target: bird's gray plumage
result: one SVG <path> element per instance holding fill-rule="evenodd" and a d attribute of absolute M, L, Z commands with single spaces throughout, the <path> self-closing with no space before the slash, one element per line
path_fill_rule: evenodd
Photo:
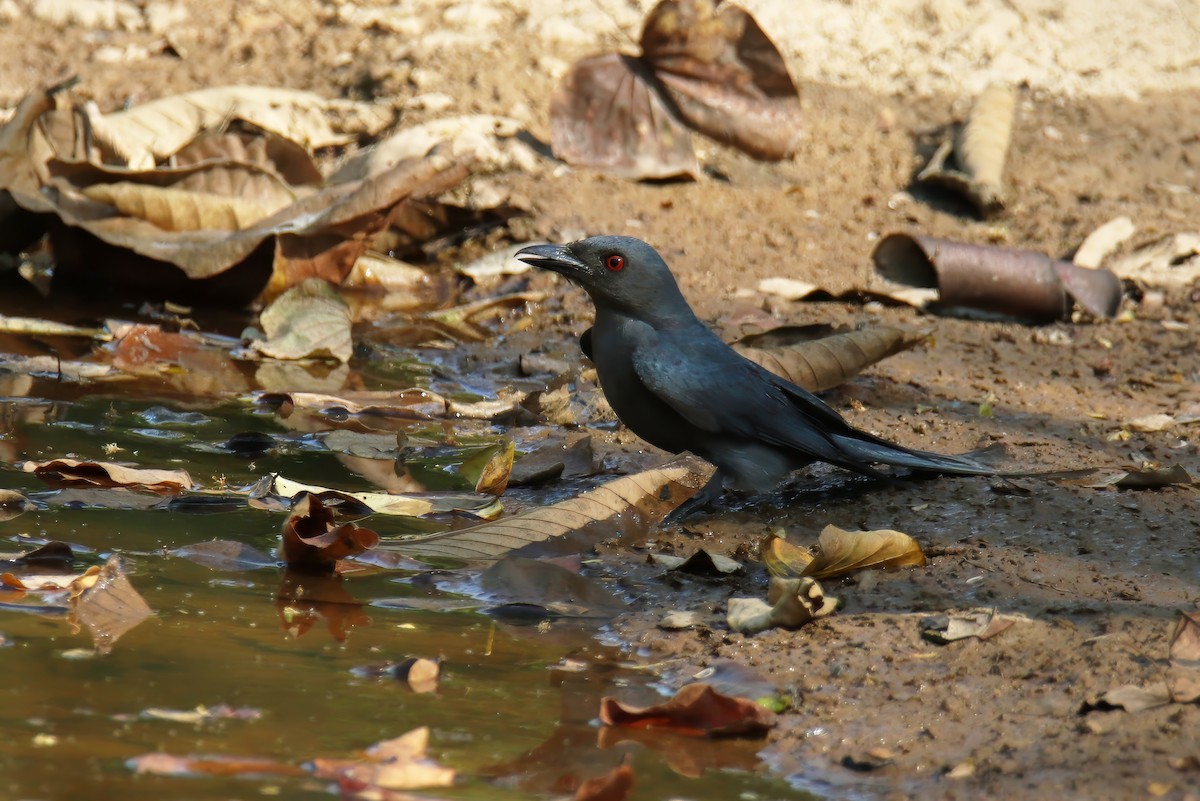
<path fill-rule="evenodd" d="M 817 460 L 870 476 L 882 476 L 875 466 L 881 464 L 945 474 L 992 475 L 995 471 L 968 457 L 943 455 L 905 448 L 854 428 L 816 396 L 757 365 L 734 351 L 694 315 L 665 262 L 651 246 L 635 238 L 602 236 L 562 245 L 542 245 L 525 248 L 516 257 L 528 263 L 562 274 L 587 290 L 596 308 L 595 325 L 581 337 L 581 344 L 594 363 L 606 398 L 624 424 L 649 443 L 672 452 L 691 451 L 717 466 L 717 473 L 698 501 L 712 500 L 726 481 L 739 489 L 760 491 L 772 488 L 791 471 Z"/>

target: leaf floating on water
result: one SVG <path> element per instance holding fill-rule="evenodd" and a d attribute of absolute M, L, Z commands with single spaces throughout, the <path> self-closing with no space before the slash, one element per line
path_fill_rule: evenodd
<path fill-rule="evenodd" d="M 316 777 L 337 781 L 343 790 L 361 797 L 370 797 L 370 793 L 382 790 L 402 790 L 451 786 L 455 779 L 455 770 L 438 765 L 427 756 L 429 729 L 422 726 L 396 738 L 378 743 L 367 750 L 363 760 L 354 760 L 318 758 L 312 761 Z"/>
<path fill-rule="evenodd" d="M 298 502 L 283 528 L 281 554 L 288 568 L 307 572 L 332 573 L 336 568 L 338 561 L 371 549 L 378 545 L 380 539 L 377 533 L 350 522 L 339 525 L 334 524 L 334 515 L 315 495 L 305 494 Z"/>
<path fill-rule="evenodd" d="M 253 342 L 254 349 L 269 357 L 290 360 L 329 355 L 341 362 L 348 362 L 353 352 L 350 312 L 347 305 L 326 281 L 316 278 L 310 278 L 286 291 L 276 299 L 262 312 L 260 319 L 268 340 Z"/>
<path fill-rule="evenodd" d="M 111 334 L 104 329 L 79 327 L 45 319 L 5 316 L 0 314 L 0 332 L 24 335 L 45 336 L 68 336 L 90 338 L 105 341 L 111 339 Z"/>
<path fill-rule="evenodd" d="M 352 668 L 350 673 L 363 678 L 389 678 L 400 682 L 413 692 L 419 694 L 437 691 L 441 663 L 435 660 L 416 657 L 410 657 L 398 662 L 386 662 L 381 664 Z"/>
<path fill-rule="evenodd" d="M 162 776 L 214 776 L 237 777 L 277 776 L 306 776 L 304 769 L 269 759 L 220 755 L 198 756 L 185 756 L 158 752 L 140 755 L 126 761 L 126 766 L 135 773 Z"/>
<path fill-rule="evenodd" d="M 259 719 L 263 716 L 260 710 L 246 707 L 242 708 L 233 708 L 221 703 L 212 707 L 201 705 L 191 710 L 178 710 L 159 708 L 147 708 L 140 713 L 141 718 L 149 720 L 161 720 L 196 725 L 201 725 L 226 720 L 254 721 Z"/>
<path fill-rule="evenodd" d="M 632 767 L 627 764 L 620 764 L 607 774 L 589 779 L 581 783 L 573 797 L 573 801 L 625 801 L 632 792 L 634 784 L 634 775 Z"/>
<path fill-rule="evenodd" d="M 676 733 L 697 736 L 737 736 L 762 737 L 776 724 L 775 714 L 749 699 L 723 695 L 704 683 L 694 683 L 682 687 L 671 700 L 648 707 L 629 707 L 611 697 L 601 699 L 600 719 L 604 725 L 641 728 L 665 729 Z"/>
<path fill-rule="evenodd" d="M 75 582 L 71 588 L 73 593 L 70 618 L 71 622 L 86 627 L 93 639 L 96 650 L 102 654 L 108 653 L 119 638 L 153 614 L 152 610 L 126 577 L 119 557 L 113 555 L 105 565 L 94 574 L 86 574 Z"/>
<path fill-rule="evenodd" d="M 838 603 L 836 598 L 826 595 L 818 583 L 812 578 L 784 578 L 772 577 L 769 584 L 767 602 L 757 598 L 731 598 L 727 603 L 727 623 L 731 629 L 747 634 L 753 634 L 778 626 L 794 628 L 804 625 L 819 617 L 827 616 L 836 610 Z"/>
<path fill-rule="evenodd" d="M 21 492 L 9 489 L 0 489 L 0 522 L 10 520 L 26 512 L 37 508 L 36 504 L 31 501 Z"/>
<path fill-rule="evenodd" d="M 821 533 L 818 540 L 818 552 L 812 562 L 804 569 L 803 574 L 818 579 L 841 577 L 863 569 L 878 569 L 926 565 L 927 559 L 919 544 L 909 535 L 893 530 L 847 531 L 829 524 Z"/>
<path fill-rule="evenodd" d="M 929 332 L 910 332 L 885 326 L 832 334 L 818 338 L 803 338 L 798 336 L 790 343 L 787 337 L 775 332 L 746 337 L 733 344 L 736 351 L 771 372 L 813 392 L 818 392 L 839 386 L 869 366 L 892 355 L 912 348 L 929 339 Z"/>
<path fill-rule="evenodd" d="M 247 544 L 230 540 L 213 540 L 180 547 L 167 552 L 173 557 L 183 558 L 214 570 L 235 571 L 251 570 L 266 567 L 276 567 L 278 560 Z"/>
<path fill-rule="evenodd" d="M 510 441 L 483 450 L 464 461 L 460 468 L 463 475 L 468 478 L 475 477 L 475 492 L 486 495 L 501 496 L 507 488 L 513 465 L 516 445 Z"/>
<path fill-rule="evenodd" d="M 304 492 L 319 498 L 326 505 L 339 500 L 362 505 L 366 511 L 382 514 L 416 517 L 426 515 L 459 511 L 466 512 L 485 519 L 490 519 L 501 514 L 503 507 L 494 496 L 462 492 L 438 492 L 403 494 L 390 494 L 378 492 L 343 491 L 291 481 L 277 474 L 271 474 L 258 483 L 251 492 L 250 499 L 261 499 L 273 496 L 281 498 L 292 499 Z"/>
<path fill-rule="evenodd" d="M 441 556 L 457 559 L 493 559 L 525 545 L 584 531 L 595 525 L 601 532 L 614 530 L 619 521 L 634 521 L 646 526 L 653 525 L 698 490 L 711 474 L 713 468 L 692 457 L 685 457 L 648 471 L 616 479 L 579 495 L 546 507 L 532 509 L 510 518 L 457 531 L 410 538 L 396 545 L 397 551 L 418 556 Z"/>
<path fill-rule="evenodd" d="M 23 471 L 32 473 L 52 487 L 120 487 L 144 489 L 163 494 L 169 494 L 191 489 L 194 485 L 187 471 L 140 468 L 133 468 L 111 463 L 85 461 L 74 459 L 56 459 L 43 462 L 26 461 L 23 465 Z"/>

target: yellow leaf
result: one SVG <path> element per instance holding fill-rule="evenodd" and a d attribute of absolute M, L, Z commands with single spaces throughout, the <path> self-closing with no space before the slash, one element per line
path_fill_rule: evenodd
<path fill-rule="evenodd" d="M 814 560 L 804 569 L 803 574 L 815 578 L 826 578 L 843 576 L 862 569 L 876 569 L 925 565 L 927 560 L 919 544 L 909 535 L 893 530 L 879 530 L 850 532 L 829 524 L 821 533 L 818 542 L 819 552 Z"/>

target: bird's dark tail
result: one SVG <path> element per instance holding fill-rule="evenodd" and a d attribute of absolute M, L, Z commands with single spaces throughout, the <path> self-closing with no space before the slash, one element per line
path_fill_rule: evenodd
<path fill-rule="evenodd" d="M 998 475 L 998 471 L 968 455 L 946 455 L 910 449 L 856 431 L 852 434 L 832 434 L 831 437 L 840 449 L 851 458 L 864 464 L 883 464 L 943 474 L 978 476 Z"/>

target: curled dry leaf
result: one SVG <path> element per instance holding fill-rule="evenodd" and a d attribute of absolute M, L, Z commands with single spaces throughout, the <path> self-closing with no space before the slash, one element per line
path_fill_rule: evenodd
<path fill-rule="evenodd" d="M 727 623 L 731 629 L 747 634 L 754 634 L 777 626 L 795 628 L 834 612 L 838 604 L 837 598 L 825 595 L 819 584 L 812 578 L 786 578 L 772 577 L 769 585 L 767 602 L 754 598 L 731 598 L 727 603 Z"/>
<path fill-rule="evenodd" d="M 1072 261 L 1079 266 L 1089 268 L 1098 268 L 1108 256 L 1134 235 L 1137 229 L 1130 217 L 1122 215 L 1108 221 L 1091 232 L 1084 240 L 1074 254 Z"/>
<path fill-rule="evenodd" d="M 805 337 L 802 329 L 796 329 L 793 337 L 787 329 L 745 337 L 734 343 L 735 350 L 766 369 L 812 392 L 818 392 L 839 386 L 869 366 L 887 357 L 911 348 L 929 339 L 929 332 L 910 332 L 884 326 L 813 338 Z"/>
<path fill-rule="evenodd" d="M 831 525 L 824 527 L 818 539 L 818 551 L 814 559 L 804 567 L 802 574 L 818 579 L 841 577 L 862 569 L 877 569 L 925 565 L 927 560 L 919 544 L 909 535 L 893 530 L 847 531 Z"/>
<path fill-rule="evenodd" d="M 305 494 L 297 504 L 283 527 L 281 554 L 289 569 L 320 573 L 333 573 L 338 561 L 373 548 L 379 543 L 379 534 L 350 522 L 336 525 L 333 514 L 315 495 Z"/>
<path fill-rule="evenodd" d="M 977 97 L 966 123 L 958 129 L 955 137 L 942 143 L 928 164 L 917 176 L 917 182 L 936 184 L 960 193 L 970 201 L 982 217 L 992 217 L 1004 209 L 1002 176 L 1015 116 L 1016 94 L 1009 86 L 992 83 Z"/>
<path fill-rule="evenodd" d="M 326 281 L 316 278 L 309 278 L 280 295 L 260 314 L 260 321 L 267 336 L 266 340 L 252 343 L 255 349 L 267 356 L 280 359 L 300 359 L 318 356 L 330 356 L 341 362 L 349 362 L 353 352 L 350 311 L 347 305 Z"/>
<path fill-rule="evenodd" d="M 798 137 L 801 117 L 798 94 L 781 56 L 750 14 L 734 5 L 717 6 L 713 0 L 663 0 L 648 14 L 641 36 L 641 57 L 609 54 L 587 58 L 573 65 L 551 99 L 552 148 L 556 156 L 571 164 L 598 169 L 633 178 L 667 178 L 700 174 L 685 124 L 722 143 L 732 145 L 759 159 L 776 160 L 790 156 Z"/>
<path fill-rule="evenodd" d="M 888 280 L 916 287 L 936 288 L 939 294 L 938 307 L 976 309 L 1032 320 L 1062 319 L 1068 315 L 1073 301 L 1097 317 L 1113 317 L 1123 296 L 1120 279 L 1110 271 L 1087 269 L 1029 250 L 976 245 L 923 236 L 895 233 L 884 238 L 875 249 L 873 257 L 878 272 Z"/>
<path fill-rule="evenodd" d="M 410 537 L 396 546 L 397 551 L 416 556 L 437 556 L 468 560 L 496 558 L 514 549 L 553 538 L 591 530 L 611 532 L 617 521 L 651 526 L 697 491 L 711 474 L 712 468 L 693 457 L 683 457 L 658 468 L 616 479 L 579 495 L 546 507 L 532 509 L 510 518 L 452 532 Z"/>
<path fill-rule="evenodd" d="M 665 729 L 675 733 L 699 736 L 739 736 L 762 737 L 775 725 L 775 714 L 749 699 L 723 695 L 704 682 L 685 685 L 668 701 L 648 707 L 630 707 L 609 696 L 601 700 L 600 719 L 604 725 L 640 728 Z"/>
<path fill-rule="evenodd" d="M 499 496 L 506 490 L 513 465 L 516 445 L 510 441 L 484 450 L 463 462 L 461 469 L 464 476 L 477 476 L 475 483 L 475 492 L 481 494 Z"/>
<path fill-rule="evenodd" d="M 143 489 L 162 494 L 170 494 L 192 489 L 194 485 L 186 470 L 172 470 L 133 468 L 111 463 L 95 462 L 72 459 L 56 459 L 43 462 L 26 461 L 23 465 L 24 471 L 32 473 L 52 487 L 119 487 Z"/>

